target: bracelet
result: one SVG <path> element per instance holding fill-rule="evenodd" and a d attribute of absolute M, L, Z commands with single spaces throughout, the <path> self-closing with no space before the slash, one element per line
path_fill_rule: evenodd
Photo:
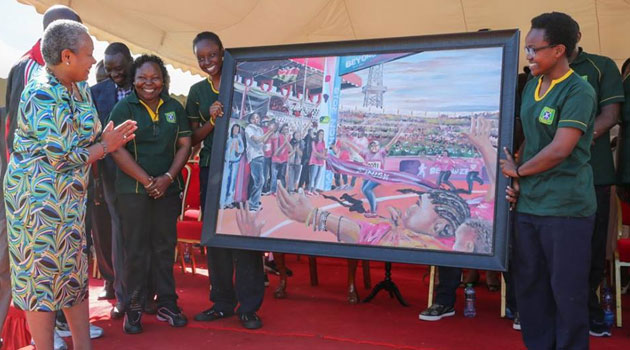
<path fill-rule="evenodd" d="M 103 150 L 103 153 L 100 159 L 104 159 L 107 156 L 108 152 L 107 146 L 105 142 L 104 141 L 100 141 L 99 143 L 101 146 Z"/>
<path fill-rule="evenodd" d="M 318 231 L 327 231 L 326 229 L 326 225 L 327 217 L 331 214 L 327 211 L 322 211 L 320 214 L 319 218 Z"/>
<path fill-rule="evenodd" d="M 163 174 L 168 177 L 170 179 L 171 183 L 174 181 L 174 178 L 168 171 Z"/>
<path fill-rule="evenodd" d="M 306 227 L 309 227 L 311 219 L 311 218 L 315 211 L 315 209 L 314 209 L 310 211 L 305 221 Z"/>
<path fill-rule="evenodd" d="M 210 121 L 209 121 L 212 126 L 215 126 L 215 118 L 210 117 Z"/>
<path fill-rule="evenodd" d="M 519 172 L 520 165 L 518 166 L 517 166 L 515 170 L 517 177 L 518 178 L 522 177 L 521 176 Z"/>
<path fill-rule="evenodd" d="M 149 182 L 150 181 L 148 185 L 143 185 L 145 189 L 148 189 L 152 184 L 153 186 L 154 181 L 154 178 L 150 176 L 149 178 Z"/>
<path fill-rule="evenodd" d="M 313 220 L 312 225 L 314 233 L 315 232 L 317 228 L 316 226 L 318 217 L 318 208 L 316 208 L 315 211 L 315 213 L 312 220 Z"/>
<path fill-rule="evenodd" d="M 337 231 L 336 233 L 337 237 L 337 241 L 340 242 L 340 232 L 341 220 L 345 217 L 341 216 L 340 215 L 337 227 Z"/>

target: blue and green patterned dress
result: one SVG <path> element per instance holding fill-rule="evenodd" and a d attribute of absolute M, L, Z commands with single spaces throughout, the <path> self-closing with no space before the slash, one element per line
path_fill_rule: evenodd
<path fill-rule="evenodd" d="M 27 84 L 22 94 L 18 112 L 18 126 L 15 134 L 14 145 L 4 182 L 4 189 L 10 258 L 12 287 L 14 305 L 20 309 L 30 311 L 52 311 L 75 306 L 87 298 L 88 281 L 85 228 L 84 224 L 89 167 L 87 163 L 89 156 L 87 148 L 92 144 L 102 129 L 86 82 L 76 84 L 82 97 L 80 102 L 70 95 L 68 90 L 50 73 L 43 69 Z"/>

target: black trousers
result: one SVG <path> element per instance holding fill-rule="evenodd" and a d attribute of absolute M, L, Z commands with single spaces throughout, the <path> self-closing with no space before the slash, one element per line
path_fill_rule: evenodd
<path fill-rule="evenodd" d="M 146 300 L 148 279 L 149 274 L 153 275 L 158 306 L 175 307 L 177 298 L 173 274 L 174 254 L 176 243 L 176 220 L 181 208 L 181 200 L 178 193 L 156 199 L 140 194 L 118 194 L 118 207 L 121 218 L 124 249 L 125 270 L 124 277 L 126 283 L 127 299 L 127 305 L 132 308 L 143 307 Z"/>
<path fill-rule="evenodd" d="M 207 247 L 207 258 L 211 285 L 210 300 L 214 303 L 213 307 L 219 311 L 231 313 L 239 303 L 238 313 L 256 312 L 262 304 L 265 290 L 264 283 L 264 274 L 262 256 L 262 252 L 225 248 Z M 207 190 L 208 182 L 209 168 L 204 166 L 200 170 L 201 210 L 205 212 L 205 194 Z"/>
<path fill-rule="evenodd" d="M 603 323 L 604 319 L 604 314 L 597 296 L 596 291 L 604 277 L 606 265 L 606 246 L 608 234 L 608 228 L 610 209 L 610 186 L 595 186 L 597 205 L 597 210 L 595 216 L 595 224 L 591 241 L 591 261 L 589 279 L 589 297 L 588 301 L 589 309 L 589 318 L 592 323 Z"/>
<path fill-rule="evenodd" d="M 454 306 L 456 298 L 456 292 L 461 280 L 462 269 L 458 268 L 438 266 L 439 279 L 439 283 L 435 290 L 436 295 L 434 301 L 435 304 L 439 304 L 447 306 Z"/>
<path fill-rule="evenodd" d="M 514 262 L 513 269 L 515 286 L 524 343 L 528 349 L 589 349 L 588 291 L 588 282 L 591 248 L 591 239 L 594 223 L 594 215 L 589 217 L 561 217 L 539 216 L 517 213 L 516 218 L 516 227 L 513 258 Z"/>
<path fill-rule="evenodd" d="M 301 188 L 308 187 L 310 175 L 310 168 L 308 165 L 308 161 L 304 163 L 302 163 L 302 170 L 300 175 L 300 179 L 298 184 L 298 188 Z"/>
<path fill-rule="evenodd" d="M 208 262 L 211 286 L 210 298 L 216 310 L 225 312 L 232 313 L 238 304 L 238 313 L 245 313 L 256 312 L 262 304 L 265 290 L 263 264 L 261 252 L 224 248 L 208 247 Z"/>

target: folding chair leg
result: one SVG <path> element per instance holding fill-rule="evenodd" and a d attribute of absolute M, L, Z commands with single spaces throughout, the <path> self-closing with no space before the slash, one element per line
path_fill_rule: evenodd
<path fill-rule="evenodd" d="M 500 312 L 500 317 L 504 318 L 506 313 L 506 282 L 502 273 L 501 274 L 501 293 Z"/>
<path fill-rule="evenodd" d="M 431 266 L 430 268 L 429 287 L 428 302 L 428 306 L 426 307 L 430 307 L 433 303 L 433 298 L 435 282 L 435 276 L 436 268 L 435 266 Z"/>
<path fill-rule="evenodd" d="M 614 272 L 615 276 L 615 283 L 616 305 L 616 326 L 620 328 L 622 325 L 622 316 L 621 293 L 621 272 L 620 265 L 619 256 L 617 251 L 615 251 L 615 257 L 614 255 L 615 263 L 615 268 Z"/>
<path fill-rule="evenodd" d="M 196 273 L 196 262 L 192 248 L 190 254 L 192 266 L 192 275 L 194 276 Z"/>

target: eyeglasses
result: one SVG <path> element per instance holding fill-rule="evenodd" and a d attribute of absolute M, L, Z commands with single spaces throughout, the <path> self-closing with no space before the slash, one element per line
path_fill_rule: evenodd
<path fill-rule="evenodd" d="M 552 45 L 548 45 L 536 48 L 532 47 L 526 47 L 524 48 L 526 55 L 533 56 L 535 56 L 537 52 L 544 49 L 551 48 L 556 46 L 558 45 L 554 44 Z"/>

